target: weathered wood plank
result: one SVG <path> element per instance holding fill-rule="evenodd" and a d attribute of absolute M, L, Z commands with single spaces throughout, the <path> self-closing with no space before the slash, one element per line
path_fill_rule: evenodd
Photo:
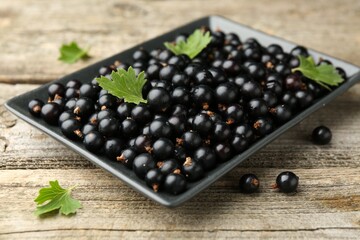
<path fill-rule="evenodd" d="M 306 168 L 313 168 L 325 166 L 330 167 L 360 167 L 360 150 L 359 146 L 360 132 L 358 121 L 360 118 L 360 105 L 357 103 L 360 96 L 360 85 L 356 85 L 346 93 L 327 106 L 311 116 L 300 124 L 295 127 L 247 161 L 241 165 L 245 167 L 262 167 L 266 168 L 273 167 Z M 31 85 L 16 85 L 0 84 L 0 88 L 4 89 L 4 93 L 0 98 L 0 109 L 2 109 L 0 116 L 1 129 L 0 138 L 1 149 L 2 149 L 0 165 L 0 169 L 13 169 L 26 168 L 30 169 L 45 168 L 93 168 L 94 166 L 81 157 L 26 123 L 21 120 L 18 120 L 5 110 L 1 103 L 6 99 L 37 86 Z M 331 128 L 334 136 L 331 144 L 326 146 L 318 146 L 311 143 L 309 137 L 311 130 L 320 124 L 325 124 Z"/>
<path fill-rule="evenodd" d="M 220 1 L 212 0 L 204 2 L 200 0 L 190 1 L 177 0 L 173 1 L 151 1 L 143 0 L 131 1 L 121 0 L 101 1 L 97 0 L 77 1 L 66 0 L 55 3 L 48 1 L 26 0 L 6 0 L 1 2 L 0 9 L 0 50 L 1 54 L 0 75 L 0 82 L 14 83 L 19 82 L 47 82 L 79 69 L 92 63 L 121 51 L 145 40 L 161 34 L 189 21 L 210 14 L 218 14 L 261 30 L 327 53 L 360 65 L 360 52 L 356 50 L 360 42 L 360 33 L 358 29 L 360 2 L 356 0 L 343 1 L 339 0 L 325 1 L 327 0 L 315 1 L 310 4 L 305 4 L 300 0 L 293 1 L 290 5 L 287 1 L 272 1 L 270 5 L 266 0 L 257 1 L 257 5 L 245 0 L 238 1 L 224 0 Z M 70 66 L 57 61 L 59 46 L 64 42 L 68 42 L 76 39 L 82 46 L 90 45 L 93 58 L 86 62 L 81 62 Z"/>
<path fill-rule="evenodd" d="M 301 177 L 299 191 L 295 196 L 275 192 L 270 187 L 275 177 L 282 169 L 246 169 L 238 167 L 211 187 L 181 207 L 174 209 L 167 209 L 156 204 L 130 189 L 109 174 L 100 169 L 74 170 L 0 170 L 0 177 L 0 209 L 6 210 L 0 212 L 0 238 L 9 236 L 16 238 L 36 236 L 51 236 L 59 233 L 63 236 L 80 236 L 86 231 L 92 232 L 96 237 L 106 235 L 145 236 L 179 236 L 200 237 L 204 238 L 220 236 L 237 237 L 243 236 L 264 237 L 282 237 L 287 233 L 314 238 L 331 236 L 356 237 L 360 231 L 360 177 L 356 168 L 304 169 L 296 169 L 296 173 Z M 36 196 L 38 189 L 46 185 L 50 179 L 58 179 L 64 186 L 79 185 L 73 193 L 85 206 L 73 217 L 56 216 L 37 218 L 32 213 L 35 207 L 33 200 Z M 260 193 L 248 196 L 237 192 L 236 183 L 239 175 L 245 171 L 253 171 L 262 179 Z"/>

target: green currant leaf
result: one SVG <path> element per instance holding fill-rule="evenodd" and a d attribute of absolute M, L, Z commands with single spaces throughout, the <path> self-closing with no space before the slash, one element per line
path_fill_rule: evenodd
<path fill-rule="evenodd" d="M 85 59 L 90 57 L 88 54 L 89 48 L 85 49 L 80 48 L 77 44 L 76 42 L 71 42 L 71 43 L 67 45 L 65 44 L 62 45 L 60 49 L 60 57 L 57 59 L 65 63 L 72 64 L 76 62 L 81 59 Z"/>
<path fill-rule="evenodd" d="M 111 94 L 117 97 L 122 99 L 126 102 L 138 104 L 141 102 L 146 103 L 147 101 L 143 98 L 142 93 L 142 89 L 146 82 L 145 75 L 144 71 L 140 72 L 140 73 L 137 77 L 135 71 L 132 67 L 129 67 L 127 71 L 123 69 L 119 69 L 116 73 L 114 70 L 111 74 L 111 79 L 106 77 L 102 76 L 96 79 L 101 87 L 106 90 Z"/>
<path fill-rule="evenodd" d="M 337 86 L 345 80 L 341 77 L 341 76 L 337 71 L 333 65 L 326 64 L 322 64 L 318 66 L 317 67 L 314 60 L 311 56 L 307 58 L 300 55 L 299 54 L 300 65 L 297 67 L 292 69 L 292 72 L 299 71 L 306 77 L 314 81 L 318 84 L 327 89 L 330 90 L 329 86 Z"/>
<path fill-rule="evenodd" d="M 199 29 L 196 29 L 184 42 L 183 40 L 175 44 L 175 43 L 164 42 L 165 47 L 171 51 L 176 55 L 183 54 L 187 55 L 190 59 L 192 59 L 198 55 L 211 41 L 211 38 L 209 30 L 205 33 Z"/>
<path fill-rule="evenodd" d="M 58 209 L 61 214 L 67 215 L 72 213 L 76 213 L 77 209 L 82 207 L 79 201 L 71 197 L 71 191 L 76 187 L 71 187 L 67 189 L 62 188 L 59 184 L 57 180 L 49 182 L 50 186 L 49 188 L 44 188 L 40 189 L 38 197 L 34 200 L 37 204 L 42 206 L 37 206 L 35 213 L 38 216 Z M 46 202 L 46 204 L 42 204 Z"/>

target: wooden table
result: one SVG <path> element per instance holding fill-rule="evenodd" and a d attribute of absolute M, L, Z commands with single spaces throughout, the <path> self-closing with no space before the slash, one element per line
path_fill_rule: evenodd
<path fill-rule="evenodd" d="M 50 239 L 153 238 L 280 238 L 360 238 L 360 232 L 360 85 L 356 86 L 327 106 L 316 113 L 239 166 L 209 188 L 181 207 L 174 209 L 167 209 L 145 198 L 106 172 L 98 168 L 54 140 L 15 117 L 5 110 L 3 104 L 7 99 L 35 88 L 44 83 L 53 80 L 201 16 L 219 14 L 234 20 L 360 65 L 360 0 L 308 1 L 233 1 L 229 0 L 191 1 L 178 0 L 170 1 L 83 0 L 73 1 L 2 0 L 0 4 L 0 198 L 0 239 Z M 64 186 L 79 184 L 73 195 L 81 201 L 84 207 L 76 215 L 69 217 L 57 215 L 45 218 L 38 218 L 32 215 L 36 205 L 33 201 L 39 189 L 55 178 Z M 59 45 L 76 39 L 81 45 L 90 45 L 92 58 L 88 61 L 69 65 L 57 61 Z M 270 187 L 281 170 L 293 170 L 300 178 L 299 192 L 294 197 L 275 192 Z M 237 183 L 240 175 L 249 172 L 257 174 L 261 181 L 260 193 L 247 196 L 237 192 Z M 329 146 L 314 146 L 309 139 L 312 128 L 324 123 L 332 129 L 334 139 Z"/>

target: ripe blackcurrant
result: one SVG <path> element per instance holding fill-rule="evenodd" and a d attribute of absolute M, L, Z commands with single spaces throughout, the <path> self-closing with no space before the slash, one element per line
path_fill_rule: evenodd
<path fill-rule="evenodd" d="M 314 129 L 312 133 L 312 138 L 313 142 L 320 145 L 324 145 L 330 143 L 330 142 L 332 138 L 332 134 L 330 129 L 325 126 L 319 126 Z"/>
<path fill-rule="evenodd" d="M 239 188 L 240 192 L 248 194 L 256 192 L 259 188 L 259 180 L 256 175 L 252 174 L 245 174 L 240 178 L 239 183 Z"/>

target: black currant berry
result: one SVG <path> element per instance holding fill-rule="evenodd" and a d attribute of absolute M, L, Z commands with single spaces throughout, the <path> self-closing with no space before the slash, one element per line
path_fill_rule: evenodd
<path fill-rule="evenodd" d="M 170 140 L 166 138 L 159 138 L 159 139 L 155 141 L 152 147 L 153 153 L 157 159 L 161 160 L 164 159 L 171 158 L 174 153 L 175 147 L 171 140 Z"/>
<path fill-rule="evenodd" d="M 233 155 L 233 151 L 231 147 L 228 143 L 217 143 L 214 147 L 217 158 L 220 162 L 224 162 L 230 159 Z"/>
<path fill-rule="evenodd" d="M 200 147 L 194 152 L 193 157 L 193 161 L 199 162 L 201 164 L 205 171 L 208 171 L 215 168 L 217 163 L 215 151 L 212 148 L 208 147 Z"/>
<path fill-rule="evenodd" d="M 232 83 L 226 82 L 228 83 L 223 83 L 219 84 L 215 90 L 215 96 L 217 100 L 218 103 L 223 104 L 229 104 L 233 103 L 237 100 L 238 94 L 238 89 L 236 85 Z"/>
<path fill-rule="evenodd" d="M 121 128 L 123 136 L 131 137 L 136 135 L 138 132 L 139 131 L 138 126 L 135 120 L 131 119 L 132 118 L 128 118 L 124 120 L 123 120 L 121 124 Z"/>
<path fill-rule="evenodd" d="M 109 159 L 114 160 L 119 156 L 120 156 L 122 151 L 125 147 L 125 144 L 123 140 L 118 138 L 110 138 L 108 139 L 107 139 L 104 145 L 105 154 Z"/>
<path fill-rule="evenodd" d="M 202 143 L 202 139 L 200 135 L 196 132 L 188 131 L 183 134 L 182 137 L 177 139 L 177 143 L 180 145 L 182 145 L 185 149 L 192 150 L 193 150 L 199 147 Z"/>
<path fill-rule="evenodd" d="M 136 156 L 133 162 L 133 170 L 138 177 L 142 179 L 144 179 L 146 175 L 149 170 L 155 168 L 155 162 L 153 158 L 150 154 L 146 153 L 139 154 L 141 155 Z"/>
<path fill-rule="evenodd" d="M 147 96 L 147 102 L 149 106 L 153 111 L 158 112 L 163 112 L 167 110 L 171 104 L 171 97 L 169 93 L 163 88 L 156 87 L 156 88 L 151 89 Z"/>
<path fill-rule="evenodd" d="M 83 137 L 83 133 L 81 132 L 82 126 L 80 122 L 75 119 L 70 119 L 63 121 L 60 126 L 60 128 L 63 134 L 68 138 L 72 140 L 81 140 Z"/>
<path fill-rule="evenodd" d="M 48 88 L 48 94 L 51 99 L 54 99 L 56 96 L 61 97 L 65 96 L 65 90 L 66 90 L 64 86 L 60 83 L 55 83 L 51 84 Z"/>
<path fill-rule="evenodd" d="M 319 126 L 314 129 L 312 133 L 312 139 L 315 144 L 324 145 L 330 143 L 330 142 L 332 138 L 332 134 L 330 129 L 325 126 Z"/>
<path fill-rule="evenodd" d="M 121 155 L 116 157 L 116 160 L 120 162 L 125 166 L 130 169 L 132 169 L 134 160 L 137 155 L 136 151 L 132 148 L 126 148 L 128 149 L 124 149 L 121 153 Z"/>
<path fill-rule="evenodd" d="M 213 139 L 219 142 L 222 142 L 228 140 L 230 137 L 232 132 L 230 126 L 224 122 L 216 122 L 214 125 L 213 132 L 213 136 L 212 134 Z"/>
<path fill-rule="evenodd" d="M 150 124 L 150 133 L 152 137 L 159 138 L 163 137 L 166 138 L 170 138 L 172 135 L 172 128 L 169 122 L 165 120 L 161 119 L 154 119 Z"/>
<path fill-rule="evenodd" d="M 148 186 L 153 189 L 154 192 L 158 192 L 163 182 L 165 177 L 162 173 L 160 169 L 151 169 L 146 173 L 145 177 L 145 181 Z"/>
<path fill-rule="evenodd" d="M 31 114 L 37 117 L 40 117 L 41 115 L 41 110 L 44 104 L 45 103 L 41 100 L 37 99 L 34 99 L 30 101 L 28 105 L 28 109 Z"/>
<path fill-rule="evenodd" d="M 193 161 L 191 157 L 187 157 L 182 167 L 182 172 L 185 176 L 188 181 L 192 182 L 196 181 L 200 179 L 204 176 L 204 170 L 202 166 L 199 162 L 195 161 Z"/>
<path fill-rule="evenodd" d="M 101 150 L 104 144 L 104 139 L 102 134 L 96 131 L 93 131 L 87 134 L 86 134 L 83 140 L 83 145 L 84 143 L 85 148 L 91 152 L 97 153 L 98 152 Z"/>
<path fill-rule="evenodd" d="M 192 128 L 193 130 L 198 132 L 200 135 L 204 136 L 208 136 L 213 127 L 213 123 L 209 116 L 207 114 L 201 113 L 199 114 L 197 114 L 193 119 L 192 124 Z"/>
<path fill-rule="evenodd" d="M 98 127 L 99 132 L 103 134 L 103 135 L 107 137 L 111 137 L 120 135 L 121 131 L 121 125 L 118 119 L 114 118 L 104 118 L 99 122 Z"/>
<path fill-rule="evenodd" d="M 278 188 L 281 192 L 287 193 L 291 193 L 296 191 L 298 186 L 299 181 L 299 177 L 297 176 L 292 172 L 287 171 L 279 174 L 276 179 L 276 184 L 274 187 L 274 188 Z"/>
<path fill-rule="evenodd" d="M 175 195 L 177 195 L 185 191 L 187 186 L 186 180 L 184 176 L 180 174 L 170 173 L 170 174 L 166 176 L 166 178 L 164 182 L 164 188 L 166 192 Z"/>
<path fill-rule="evenodd" d="M 85 119 L 86 118 L 90 116 L 94 111 L 94 102 L 89 98 L 82 97 L 84 98 L 79 98 L 76 102 L 74 110 L 74 113 L 78 116 Z"/>
<path fill-rule="evenodd" d="M 59 116 L 60 116 L 61 112 L 61 107 L 57 104 L 52 102 L 44 105 L 43 106 L 41 109 L 41 116 L 44 121 L 49 124 L 53 125 L 57 125 Z"/>
<path fill-rule="evenodd" d="M 239 183 L 239 188 L 240 192 L 248 194 L 254 193 L 254 192 L 258 191 L 260 183 L 259 184 L 259 180 L 256 175 L 252 174 L 245 174 L 240 178 Z"/>
<path fill-rule="evenodd" d="M 236 153 L 240 153 L 247 149 L 249 145 L 249 141 L 244 135 L 240 135 L 236 134 L 233 138 L 230 143 L 231 143 L 232 148 L 234 149 Z"/>

